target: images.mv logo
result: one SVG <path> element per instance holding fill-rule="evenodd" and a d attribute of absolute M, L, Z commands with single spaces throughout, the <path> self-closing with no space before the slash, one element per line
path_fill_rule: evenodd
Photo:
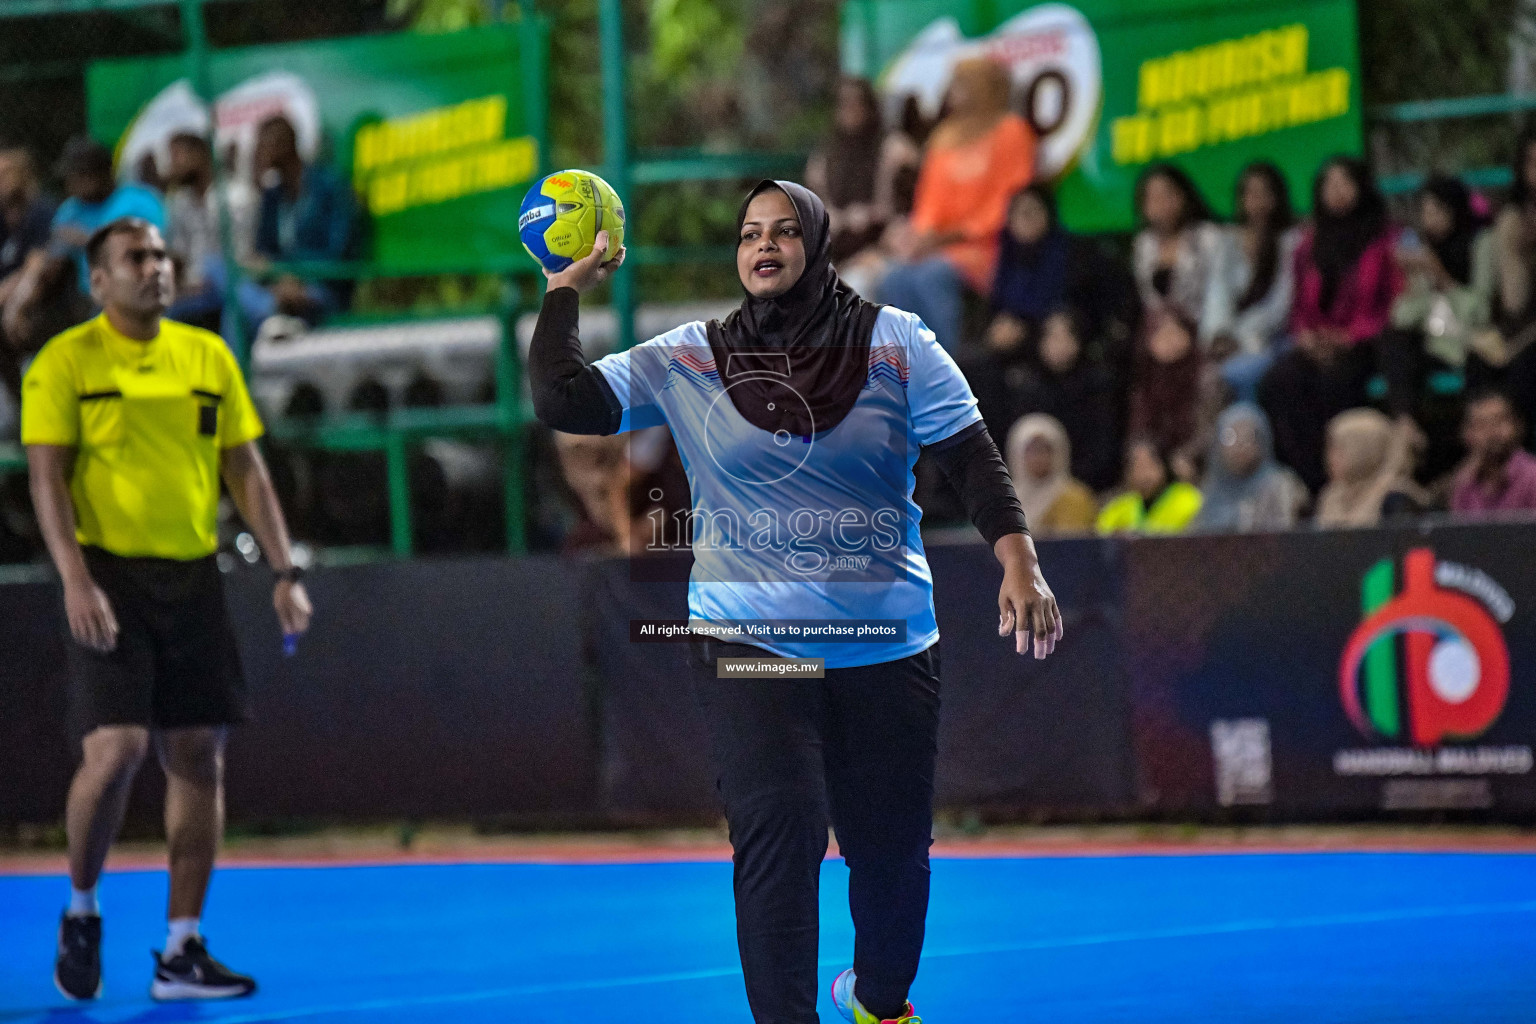
<path fill-rule="evenodd" d="M 1434 747 L 1446 740 L 1472 739 L 1490 727 L 1502 712 L 1510 687 L 1509 651 L 1499 624 L 1513 614 L 1513 605 L 1504 589 L 1477 568 L 1439 562 L 1430 548 L 1417 548 L 1404 555 L 1401 587 L 1394 596 L 1394 566 L 1391 560 L 1378 561 L 1362 578 L 1362 606 L 1366 616 L 1348 640 L 1340 667 L 1341 697 L 1350 719 L 1363 734 L 1391 739 L 1406 737 L 1417 747 Z"/>

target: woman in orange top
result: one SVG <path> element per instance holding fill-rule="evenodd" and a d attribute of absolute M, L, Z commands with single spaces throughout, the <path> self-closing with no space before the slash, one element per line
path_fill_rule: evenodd
<path fill-rule="evenodd" d="M 1009 110 L 1010 77 L 1008 71 L 994 60 L 978 57 L 957 64 L 947 97 L 950 112 L 932 134 L 920 173 L 912 215 L 904 229 L 898 229 L 889 241 L 899 261 L 881 284 L 879 300 L 916 313 L 934 332 L 941 345 L 952 354 L 958 349 L 964 286 L 985 294 L 990 285 L 997 257 L 997 239 L 1004 224 L 1011 196 L 1035 178 L 1035 135 L 1025 120 Z"/>

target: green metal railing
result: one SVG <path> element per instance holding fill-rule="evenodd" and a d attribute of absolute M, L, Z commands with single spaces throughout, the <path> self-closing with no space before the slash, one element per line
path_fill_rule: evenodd
<path fill-rule="evenodd" d="M 408 461 L 410 446 L 430 437 L 490 438 L 501 443 L 506 476 L 507 547 L 518 552 L 525 548 L 523 450 L 533 415 L 522 399 L 522 367 L 514 337 L 518 306 L 511 300 L 499 313 L 503 320 L 502 342 L 495 361 L 496 401 L 492 405 L 463 408 L 395 410 L 381 416 L 359 414 L 317 421 L 281 420 L 270 425 L 273 441 L 339 452 L 383 452 L 388 469 L 392 553 L 406 557 L 414 550 L 409 497 Z M 637 224 L 635 187 L 689 181 L 724 181 L 796 175 L 805 164 L 803 152 L 714 153 L 695 150 L 661 151 L 635 156 L 629 146 L 621 0 L 598 0 L 603 126 L 603 174 L 627 202 L 630 225 Z M 131 12 L 154 7 L 177 7 L 188 76 L 200 95 L 208 94 L 208 48 L 202 8 L 231 0 L 5 0 L 0 3 L 0 20 L 51 15 Z M 657 246 L 638 242 L 629 248 L 628 269 L 612 279 L 612 300 L 617 320 L 616 349 L 635 344 L 636 268 L 730 260 L 731 245 Z M 1402 124 L 1518 113 L 1536 109 L 1536 95 L 1478 96 L 1383 105 L 1368 112 L 1375 122 Z M 364 261 L 293 264 L 285 268 L 309 278 L 358 279 L 381 276 L 378 268 Z M 503 258 L 461 267 L 423 267 L 421 274 L 484 273 L 512 276 L 533 273 L 522 254 L 510 253 Z M 85 62 L 56 60 L 0 69 L 0 79 L 13 80 L 26 75 L 53 77 L 76 73 Z M 1507 167 L 1478 167 L 1462 174 L 1469 183 L 1492 188 L 1509 184 Z M 17 446 L 0 446 L 0 474 L 24 470 L 26 461 Z M 1384 190 L 1399 194 L 1416 188 L 1423 175 L 1401 173 L 1383 179 Z M 533 14 L 531 3 L 519 3 L 524 14 Z"/>
<path fill-rule="evenodd" d="M 496 401 L 489 406 L 393 410 L 381 416 L 358 414 L 316 420 L 282 419 L 270 424 L 271 441 L 333 452 L 383 452 L 386 461 L 390 511 L 390 549 L 396 556 L 408 557 L 414 549 L 408 468 L 410 447 L 432 436 L 495 440 L 502 446 L 508 549 L 518 553 L 525 549 L 524 470 L 525 432 L 535 419 L 522 398 L 522 367 L 514 338 L 518 306 L 511 301 L 501 309 L 502 340 L 496 359 Z M 688 181 L 729 180 L 796 174 L 804 165 L 804 153 L 713 153 L 695 150 L 660 151 L 635 158 L 629 152 L 621 0 L 599 0 L 604 155 L 603 175 L 628 202 L 631 223 L 635 223 L 633 186 Z M 50 15 L 130 12 L 155 7 L 178 8 L 188 76 L 199 96 L 209 95 L 208 45 L 202 7 L 228 0 L 7 0 L 0 4 L 0 20 Z M 729 245 L 659 246 L 636 244 L 629 248 L 628 263 L 632 268 L 729 260 L 733 251 Z M 287 264 L 276 268 L 305 278 L 358 280 L 381 276 L 380 269 L 364 260 Z M 620 349 L 633 346 L 636 284 L 633 268 L 615 276 L 611 289 Z M 507 253 L 505 257 L 462 266 L 419 267 L 420 274 L 485 273 L 512 276 L 534 273 L 520 253 Z M 34 66 L 12 66 L 0 72 L 7 80 L 31 75 L 56 76 L 77 73 L 86 61 L 52 61 Z M 0 474 L 25 469 L 22 451 L 0 448 Z M 238 337 L 232 346 L 247 365 L 248 355 Z M 225 237 L 226 257 L 233 251 Z"/>
<path fill-rule="evenodd" d="M 518 401 L 490 405 L 391 410 L 381 415 L 357 413 L 314 421 L 292 418 L 273 421 L 271 435 L 274 441 L 337 453 L 383 452 L 385 459 L 390 515 L 390 551 L 397 557 L 409 557 L 414 549 L 413 521 L 410 504 L 409 454 L 412 445 L 429 438 L 498 439 L 501 444 L 508 551 L 519 553 L 526 549 L 524 430 L 533 420 L 532 411 Z"/>
<path fill-rule="evenodd" d="M 759 177 L 781 177 L 788 174 L 799 175 L 804 169 L 808 154 L 803 152 L 719 153 L 695 150 L 655 151 L 630 166 L 629 175 L 632 184 L 641 185 L 707 180 L 729 180 Z"/>
<path fill-rule="evenodd" d="M 390 550 L 403 558 L 415 550 L 410 506 L 409 447 L 429 437 L 489 439 L 499 442 L 503 453 L 507 547 L 517 553 L 526 548 L 524 450 L 526 429 L 534 417 L 521 398 L 521 366 L 514 337 L 518 304 L 509 300 L 500 311 L 502 336 L 495 361 L 496 402 L 487 406 L 394 410 L 383 416 L 355 415 L 318 421 L 282 419 L 269 424 L 271 441 L 336 452 L 383 452 L 386 461 L 390 511 Z M 100 13 L 126 14 L 139 9 L 174 6 L 179 9 L 187 76 L 198 96 L 209 96 L 208 44 L 203 6 L 227 0 L 7 0 L 0 4 L 0 21 L 24 17 Z M 356 279 L 381 276 L 379 269 L 365 262 L 290 264 L 280 268 L 309 278 Z M 531 272 L 525 260 L 509 258 L 504 264 L 421 268 L 422 274 Z M 25 456 L 18 445 L 0 445 L 0 474 L 25 471 Z M 33 74 L 58 76 L 82 68 L 85 62 L 51 61 L 31 69 Z M 226 216 L 221 218 L 226 262 L 234 275 L 238 272 Z M 235 338 L 229 341 L 243 365 L 249 365 L 238 317 Z M 5 69 L 5 78 L 16 79 L 29 69 L 14 66 Z M 231 291 L 239 284 L 232 278 Z"/>
<path fill-rule="evenodd" d="M 1384 104 L 1374 107 L 1368 113 L 1371 120 L 1384 124 L 1408 124 L 1504 115 L 1514 115 L 1536 110 L 1536 94 L 1492 94 Z M 1503 188 L 1512 184 L 1512 172 L 1509 166 L 1483 166 L 1461 170 L 1457 176 L 1474 187 Z M 1390 195 L 1409 193 L 1420 186 L 1426 175 L 1422 171 L 1382 176 L 1380 181 L 1383 191 Z"/>
<path fill-rule="evenodd" d="M 0 442 L 0 477 L 12 472 L 26 472 L 27 464 L 23 449 L 19 444 Z"/>
<path fill-rule="evenodd" d="M 141 9 L 185 5 L 189 0 L 5 0 L 0 6 L 0 19 L 4 20 L 56 15 L 107 13 L 128 14 Z M 197 6 L 229 2 L 234 0 L 191 0 Z"/>
<path fill-rule="evenodd" d="M 405 558 L 413 549 L 408 470 L 410 445 L 428 437 L 495 437 L 502 445 L 508 548 L 516 553 L 526 549 L 524 470 L 525 431 L 535 420 L 522 397 L 522 368 L 515 340 L 518 308 L 513 304 L 503 310 L 503 340 L 497 358 L 495 406 L 392 411 L 382 416 L 357 415 L 311 423 L 287 421 L 272 424 L 275 440 L 333 451 L 383 451 L 387 465 L 392 553 Z M 604 154 L 603 175 L 626 201 L 629 224 L 636 223 L 633 186 L 795 174 L 805 165 L 806 153 L 712 153 L 694 150 L 660 151 L 634 159 L 629 152 L 621 0 L 601 0 L 599 8 Z M 664 246 L 637 244 L 629 247 L 626 263 L 632 268 L 730 260 L 734 250 L 730 245 Z M 634 316 L 638 298 L 634 268 L 615 275 L 611 288 L 617 331 L 616 350 L 635 344 Z M 297 264 L 287 268 L 307 277 L 359 279 L 378 275 L 378 269 L 363 261 Z M 503 258 L 471 266 L 423 268 L 423 273 L 473 272 L 523 276 L 532 272 L 522 254 L 509 253 Z"/>

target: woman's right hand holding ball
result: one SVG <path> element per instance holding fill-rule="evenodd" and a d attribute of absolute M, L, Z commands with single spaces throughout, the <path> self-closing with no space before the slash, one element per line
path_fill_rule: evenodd
<path fill-rule="evenodd" d="M 562 287 L 572 287 L 579 293 L 584 293 L 604 283 L 615 269 L 622 265 L 626 250 L 622 247 L 612 260 L 603 260 L 608 248 L 609 234 L 606 230 L 598 231 L 591 253 L 558 272 L 543 271 L 548 280 L 547 291 Z"/>

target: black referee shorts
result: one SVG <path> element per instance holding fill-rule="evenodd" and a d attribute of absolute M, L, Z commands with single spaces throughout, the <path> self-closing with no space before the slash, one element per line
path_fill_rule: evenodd
<path fill-rule="evenodd" d="M 116 649 L 103 654 L 68 639 L 71 723 L 77 738 L 106 725 L 139 725 L 154 729 L 238 724 L 248 717 L 248 698 L 236 640 L 226 606 L 220 574 L 214 556 L 190 561 L 122 557 L 88 546 L 83 553 L 91 575 L 109 599 L 119 627 Z"/>

